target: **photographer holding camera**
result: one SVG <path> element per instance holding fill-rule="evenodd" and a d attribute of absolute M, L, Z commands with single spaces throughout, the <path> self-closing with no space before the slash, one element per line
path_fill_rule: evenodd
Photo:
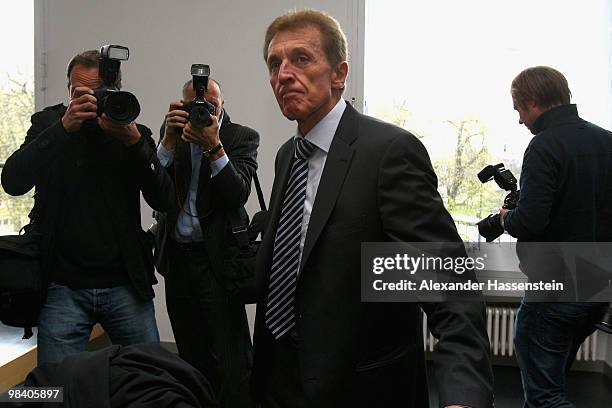
<path fill-rule="evenodd" d="M 576 105 L 570 103 L 571 95 L 566 78 L 554 68 L 539 66 L 524 70 L 512 81 L 511 91 L 514 107 L 519 112 L 519 123 L 525 125 L 534 136 L 524 154 L 520 182 L 520 197 L 515 209 L 500 209 L 500 224 L 529 252 L 531 244 L 521 244 L 527 242 L 612 242 L 610 223 L 612 219 L 612 179 L 608 175 L 612 165 L 612 133 L 582 119 L 578 115 Z M 607 307 L 605 303 L 575 302 L 540 303 L 531 301 L 527 293 L 517 313 L 515 342 L 525 396 L 525 407 L 575 407 L 566 397 L 566 375 L 583 340 L 595 330 L 594 325 L 603 315 Z M 537 268 L 521 259 L 522 268 L 531 280 L 545 269 L 563 274 L 563 263 L 540 262 Z M 547 256 L 532 251 L 540 260 Z"/>
<path fill-rule="evenodd" d="M 193 64 L 192 69 L 193 78 L 183 86 L 183 101 L 171 102 L 161 130 L 161 142 L 158 147 L 158 157 L 174 179 L 177 195 L 171 209 L 165 214 L 159 214 L 157 228 L 158 249 L 157 260 L 158 271 L 165 277 L 166 304 L 180 357 L 201 371 L 211 382 L 222 408 L 253 407 L 249 394 L 249 383 L 251 364 L 251 341 L 244 304 L 231 297 L 220 283 L 225 265 L 223 251 L 231 238 L 232 232 L 229 216 L 233 213 L 240 213 L 246 225 L 246 214 L 242 209 L 249 196 L 252 179 L 257 167 L 256 157 L 260 137 L 255 130 L 232 122 L 224 106 L 221 90 L 217 82 L 209 78 L 209 67 L 202 64 Z"/>
<path fill-rule="evenodd" d="M 120 90 L 120 61 L 127 59 L 128 49 L 117 46 L 105 46 L 100 51 L 90 50 L 74 56 L 67 67 L 69 102 L 67 107 L 62 104 L 48 107 L 32 116 L 32 124 L 21 147 L 8 159 L 2 173 L 2 186 L 10 195 L 23 195 L 35 186 L 35 204 L 30 216 L 33 228 L 41 233 L 41 266 L 44 279 L 48 279 L 46 298 L 38 317 L 38 363 L 59 362 L 66 356 L 85 350 L 93 324 L 100 323 L 114 344 L 125 345 L 159 341 L 153 303 L 155 278 L 150 239 L 141 228 L 140 192 L 153 209 L 163 211 L 171 206 L 174 195 L 172 182 L 155 155 L 155 144 L 148 128 L 132 121 L 140 110 L 136 97 Z"/>

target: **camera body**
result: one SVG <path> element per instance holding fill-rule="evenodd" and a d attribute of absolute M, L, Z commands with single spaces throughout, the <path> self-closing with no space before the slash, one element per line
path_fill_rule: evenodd
<path fill-rule="evenodd" d="M 604 316 L 595 325 L 596 328 L 609 334 L 612 334 L 612 307 L 609 307 Z"/>
<path fill-rule="evenodd" d="M 506 195 L 502 208 L 510 210 L 516 208 L 520 193 L 517 187 L 517 181 L 511 171 L 505 168 L 503 162 L 496 165 L 489 165 L 484 168 L 478 173 L 478 177 L 482 184 L 494 179 L 496 183 L 500 188 L 510 192 Z M 485 237 L 486 241 L 491 242 L 504 233 L 504 231 L 500 224 L 500 213 L 495 214 L 491 214 L 477 223 L 478 229 L 481 236 Z"/>
<path fill-rule="evenodd" d="M 191 70 L 193 89 L 196 95 L 193 101 L 183 105 L 181 109 L 189 113 L 189 121 L 191 125 L 197 128 L 202 128 L 210 126 L 212 123 L 210 116 L 216 116 L 216 106 L 206 100 L 204 96 L 208 89 L 208 82 L 210 74 L 210 67 L 205 64 L 192 64 Z"/>
<path fill-rule="evenodd" d="M 100 48 L 99 74 L 103 82 L 102 86 L 94 90 L 94 95 L 97 100 L 97 113 L 100 117 L 104 112 L 109 119 L 121 124 L 129 124 L 137 118 L 140 112 L 140 105 L 135 95 L 129 92 L 120 90 L 120 64 L 129 58 L 129 48 L 117 45 L 106 45 Z"/>

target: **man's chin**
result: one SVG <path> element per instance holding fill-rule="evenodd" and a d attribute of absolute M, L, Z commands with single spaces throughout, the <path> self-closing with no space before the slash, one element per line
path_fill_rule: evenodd
<path fill-rule="evenodd" d="M 287 119 L 292 121 L 297 120 L 299 120 L 301 116 L 300 112 L 294 109 L 281 108 L 281 110 L 283 114 Z"/>

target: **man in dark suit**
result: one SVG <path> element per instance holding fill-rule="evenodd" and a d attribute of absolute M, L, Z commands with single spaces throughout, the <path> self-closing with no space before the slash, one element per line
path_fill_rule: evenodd
<path fill-rule="evenodd" d="M 427 407 L 428 403 L 420 311 L 415 303 L 361 303 L 360 298 L 360 243 L 369 241 L 444 242 L 461 242 L 454 225 L 436 189 L 437 180 L 425 149 L 418 139 L 404 130 L 359 113 L 341 98 L 348 72 L 346 39 L 337 21 L 320 11 L 304 10 L 279 17 L 267 28 L 264 55 L 274 93 L 284 116 L 297 122 L 297 134 L 281 147 L 277 155 L 270 207 L 270 223 L 259 251 L 256 268 L 264 293 L 258 304 L 254 337 L 253 393 L 263 407 Z M 439 338 L 434 363 L 442 406 L 492 407 L 492 379 L 483 303 L 421 304 L 428 314 L 430 330 Z"/>
<path fill-rule="evenodd" d="M 67 72 L 70 101 L 67 107 L 61 104 L 46 108 L 32 116 L 32 124 L 22 145 L 7 161 L 2 173 L 2 184 L 7 193 L 20 196 L 35 187 L 35 207 L 30 215 L 35 228 L 42 233 L 41 252 L 42 269 L 50 284 L 38 320 L 38 362 L 58 362 L 68 355 L 83 351 L 87 345 L 92 327 L 98 321 L 114 343 L 123 345 L 159 341 L 153 303 L 155 279 L 151 241 L 141 227 L 140 192 L 153 209 L 163 211 L 170 207 L 174 194 L 172 182 L 155 155 L 155 144 L 147 127 L 133 123 L 119 125 L 103 115 L 97 118 L 97 101 L 93 91 L 102 85 L 99 69 L 100 52 L 92 50 L 76 55 L 69 64 Z M 115 85 L 120 88 L 120 76 Z"/>
<path fill-rule="evenodd" d="M 252 406 L 249 390 L 252 346 L 244 304 L 229 296 L 223 286 L 224 249 L 231 241 L 232 230 L 229 219 L 230 214 L 239 215 L 245 225 L 247 221 L 243 207 L 249 196 L 252 177 L 257 167 L 256 158 L 259 136 L 253 129 L 233 123 L 225 109 L 219 84 L 210 79 L 205 97 L 217 109 L 210 126 L 199 128 L 189 122 L 189 113 L 179 108 L 196 97 L 191 80 L 183 87 L 183 100 L 171 103 L 165 121 L 158 150 L 158 156 L 175 181 L 177 196 L 171 209 L 159 219 L 157 235 L 159 240 L 158 270 L 165 278 L 166 302 L 174 335 L 180 356 L 201 371 L 211 383 L 222 406 L 228 408 Z"/>
<path fill-rule="evenodd" d="M 612 133 L 578 117 L 576 105 L 570 104 L 571 93 L 566 78 L 558 71 L 549 67 L 539 66 L 523 70 L 512 82 L 511 92 L 515 110 L 519 113 L 519 123 L 525 125 L 534 136 L 524 154 L 520 180 L 520 197 L 515 210 L 500 209 L 500 222 L 507 232 L 519 240 L 517 248 L 523 270 L 531 281 L 566 281 L 566 291 L 572 286 L 565 272 L 575 273 L 577 302 L 542 302 L 542 296 L 534 292 L 527 292 L 517 313 L 515 343 L 525 396 L 525 407 L 575 407 L 567 400 L 565 378 L 583 341 L 595 330 L 595 324 L 605 314 L 607 303 L 588 302 L 578 294 L 596 277 L 585 275 L 594 270 L 581 268 L 573 259 L 568 266 L 551 246 L 533 243 L 577 242 L 576 262 L 581 258 L 596 264 L 596 255 L 584 243 L 612 242 L 612 179 L 608 175 L 612 166 Z M 610 279 L 609 268 L 603 281 L 602 290 Z M 564 244 L 565 252 L 573 247 L 568 244 Z"/>

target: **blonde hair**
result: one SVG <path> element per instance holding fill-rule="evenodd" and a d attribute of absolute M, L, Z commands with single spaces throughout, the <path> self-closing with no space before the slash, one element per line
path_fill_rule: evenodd
<path fill-rule="evenodd" d="M 334 18 L 325 12 L 311 9 L 304 9 L 302 10 L 293 10 L 284 15 L 277 17 L 269 26 L 266 31 L 263 51 L 264 61 L 267 61 L 268 55 L 268 48 L 270 43 L 276 34 L 283 31 L 287 31 L 312 26 L 317 27 L 323 37 L 323 47 L 328 61 L 332 66 L 347 60 L 348 56 L 348 50 L 346 37 L 338 21 Z"/>

